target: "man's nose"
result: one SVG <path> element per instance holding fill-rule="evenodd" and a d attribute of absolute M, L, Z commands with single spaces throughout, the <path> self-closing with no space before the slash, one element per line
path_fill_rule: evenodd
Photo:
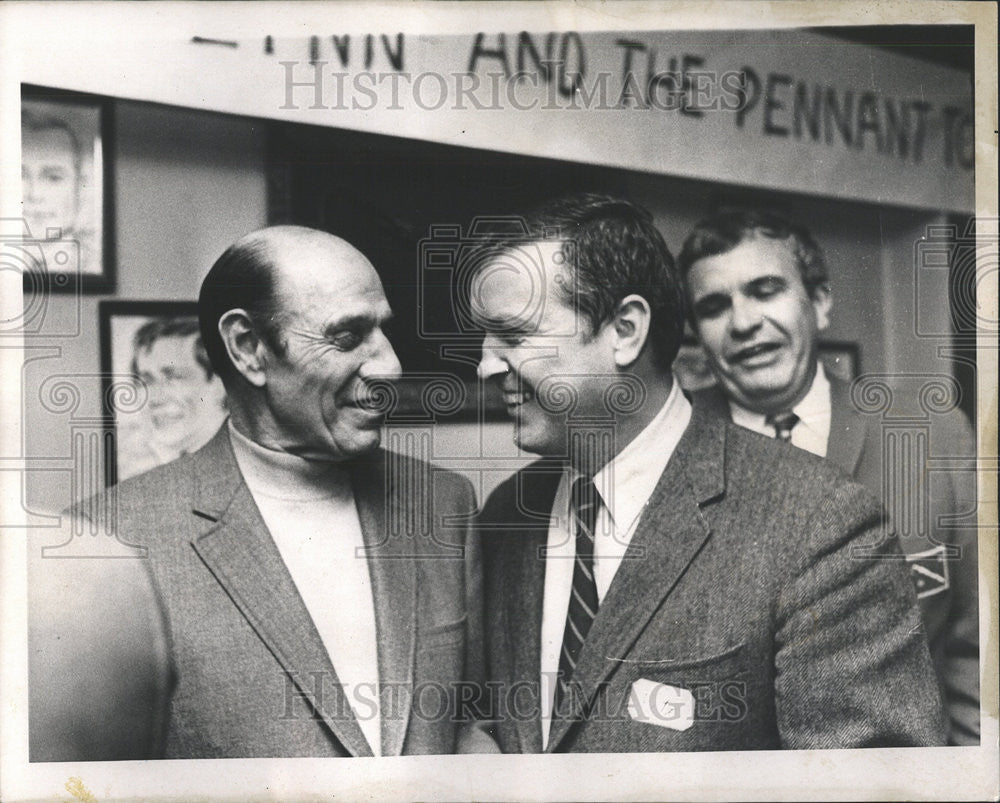
<path fill-rule="evenodd" d="M 159 407 L 164 405 L 168 400 L 168 395 L 165 381 L 145 380 L 142 382 L 145 386 L 147 394 L 147 403 L 152 407 Z"/>
<path fill-rule="evenodd" d="M 22 173 L 22 195 L 25 202 L 37 202 L 39 199 L 36 190 L 38 189 L 36 181 L 31 176 L 27 176 Z"/>
<path fill-rule="evenodd" d="M 509 364 L 494 351 L 487 339 L 483 345 L 481 358 L 477 370 L 477 374 L 481 380 L 486 380 L 498 375 L 506 374 L 509 370 Z"/>
<path fill-rule="evenodd" d="M 376 341 L 373 345 L 373 351 L 370 358 L 364 363 L 364 374 L 371 377 L 377 377 L 389 380 L 399 379 L 402 373 L 402 367 L 393 347 L 384 333 L 380 331 L 375 335 Z"/>
<path fill-rule="evenodd" d="M 762 315 L 758 304 L 750 299 L 737 299 L 732 302 L 730 318 L 730 331 L 737 336 L 745 336 L 753 333 L 760 325 L 762 321 Z"/>

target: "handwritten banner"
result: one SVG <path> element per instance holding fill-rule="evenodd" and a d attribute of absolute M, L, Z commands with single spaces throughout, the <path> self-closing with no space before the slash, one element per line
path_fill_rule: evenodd
<path fill-rule="evenodd" d="M 424 139 L 433 141 L 738 184 L 896 205 L 971 212 L 973 205 L 974 136 L 970 77 L 959 71 L 803 30 L 756 31 L 520 32 L 440 35 L 316 33 L 292 39 L 262 33 L 257 39 L 191 36 L 190 40 L 145 44 L 143 70 L 105 69 L 115 55 L 76 53 L 65 70 L 52 57 L 25 70 L 30 82 L 221 111 Z"/>

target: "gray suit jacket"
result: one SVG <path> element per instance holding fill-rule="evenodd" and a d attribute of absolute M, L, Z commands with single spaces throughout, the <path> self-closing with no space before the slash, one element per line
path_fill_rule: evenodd
<path fill-rule="evenodd" d="M 175 680 L 170 654 L 167 625 L 145 561 L 131 559 L 131 552 L 103 533 L 89 534 L 89 522 L 67 522 L 58 530 L 37 529 L 28 539 L 28 627 L 29 755 L 31 761 L 105 761 L 162 758 L 166 741 L 169 702 Z M 101 558 L 95 558 L 92 539 L 100 538 Z"/>
<path fill-rule="evenodd" d="M 884 559 L 858 558 L 857 547 L 880 542 L 880 511 L 874 499 L 822 460 L 745 430 L 696 407 L 690 424 L 651 497 L 626 554 L 585 641 L 574 676 L 585 704 L 581 717 L 554 720 L 547 751 L 677 751 L 927 745 L 944 743 L 942 711 L 913 590 L 894 541 L 883 539 L 878 549 Z M 545 563 L 542 553 L 560 466 L 541 460 L 517 474 L 491 495 L 480 518 L 484 554 L 489 677 L 496 691 L 492 709 L 498 739 L 505 752 L 539 752 L 542 748 L 539 708 L 540 634 Z M 640 680 L 688 690 L 697 702 L 691 726 L 684 730 L 634 719 L 628 710 Z"/>
<path fill-rule="evenodd" d="M 919 598 L 922 615 L 949 722 L 949 743 L 971 745 L 979 744 L 979 658 L 978 561 L 976 528 L 966 523 L 976 503 L 975 440 L 970 425 L 959 409 L 929 413 L 919 400 L 895 388 L 886 420 L 880 412 L 872 414 L 859 411 L 851 400 L 850 385 L 831 376 L 831 426 L 827 458 L 882 500 L 897 530 Z M 907 427 L 912 446 L 919 446 L 919 433 L 925 424 L 928 439 L 925 458 L 948 458 L 948 470 L 926 474 L 916 461 L 899 457 L 890 464 L 885 455 L 896 444 L 906 449 L 907 442 L 892 425 L 909 421 L 918 425 Z M 730 408 L 721 389 L 716 386 L 694 394 L 697 402 L 728 417 Z M 926 504 L 927 532 L 920 533 L 913 505 Z M 895 492 L 901 487 L 922 491 L 922 496 L 909 500 Z M 910 507 L 906 513 L 896 510 L 897 504 Z M 954 552 L 947 557 L 940 544 Z M 884 435 L 896 435 L 884 444 Z"/>
<path fill-rule="evenodd" d="M 96 501 L 114 508 L 119 539 L 147 547 L 150 567 L 165 603 L 178 679 L 171 706 L 166 748 L 167 758 L 319 756 L 361 756 L 372 755 L 313 622 L 239 472 L 225 427 L 203 449 L 116 486 Z M 480 575 L 478 550 L 468 531 L 475 506 L 471 484 L 457 475 L 380 450 L 352 465 L 355 499 L 366 543 L 375 603 L 380 681 L 383 686 L 382 755 L 453 752 L 460 748 L 454 713 L 456 685 L 481 679 Z"/>

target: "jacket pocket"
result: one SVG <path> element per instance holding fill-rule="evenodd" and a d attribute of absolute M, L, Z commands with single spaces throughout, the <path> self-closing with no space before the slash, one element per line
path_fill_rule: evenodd
<path fill-rule="evenodd" d="M 708 655 L 668 657 L 661 659 L 650 658 L 626 659 L 622 665 L 623 674 L 636 678 L 643 677 L 662 682 L 670 682 L 674 685 L 686 685 L 691 682 L 726 679 L 745 674 L 747 670 L 745 644 L 741 644 Z"/>
<path fill-rule="evenodd" d="M 629 663 L 627 670 L 621 673 L 619 682 L 624 697 L 622 704 L 637 727 L 659 726 L 656 731 L 683 732 L 695 725 L 697 732 L 724 726 L 726 731 L 734 731 L 734 725 L 747 719 L 753 693 L 747 668 L 748 650 L 740 645 L 707 655 L 657 659 L 640 659 Z"/>

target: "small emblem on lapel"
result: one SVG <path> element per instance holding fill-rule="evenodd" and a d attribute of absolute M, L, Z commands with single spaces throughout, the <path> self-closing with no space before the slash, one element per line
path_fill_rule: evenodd
<path fill-rule="evenodd" d="M 634 720 L 678 731 L 685 731 L 694 724 L 695 700 L 692 691 L 642 678 L 633 683 L 628 705 L 629 714 Z"/>
<path fill-rule="evenodd" d="M 905 556 L 910 565 L 911 575 L 919 599 L 931 596 L 947 590 L 950 586 L 948 570 L 948 563 L 945 557 L 945 545 L 939 545 L 931 549 Z"/>

